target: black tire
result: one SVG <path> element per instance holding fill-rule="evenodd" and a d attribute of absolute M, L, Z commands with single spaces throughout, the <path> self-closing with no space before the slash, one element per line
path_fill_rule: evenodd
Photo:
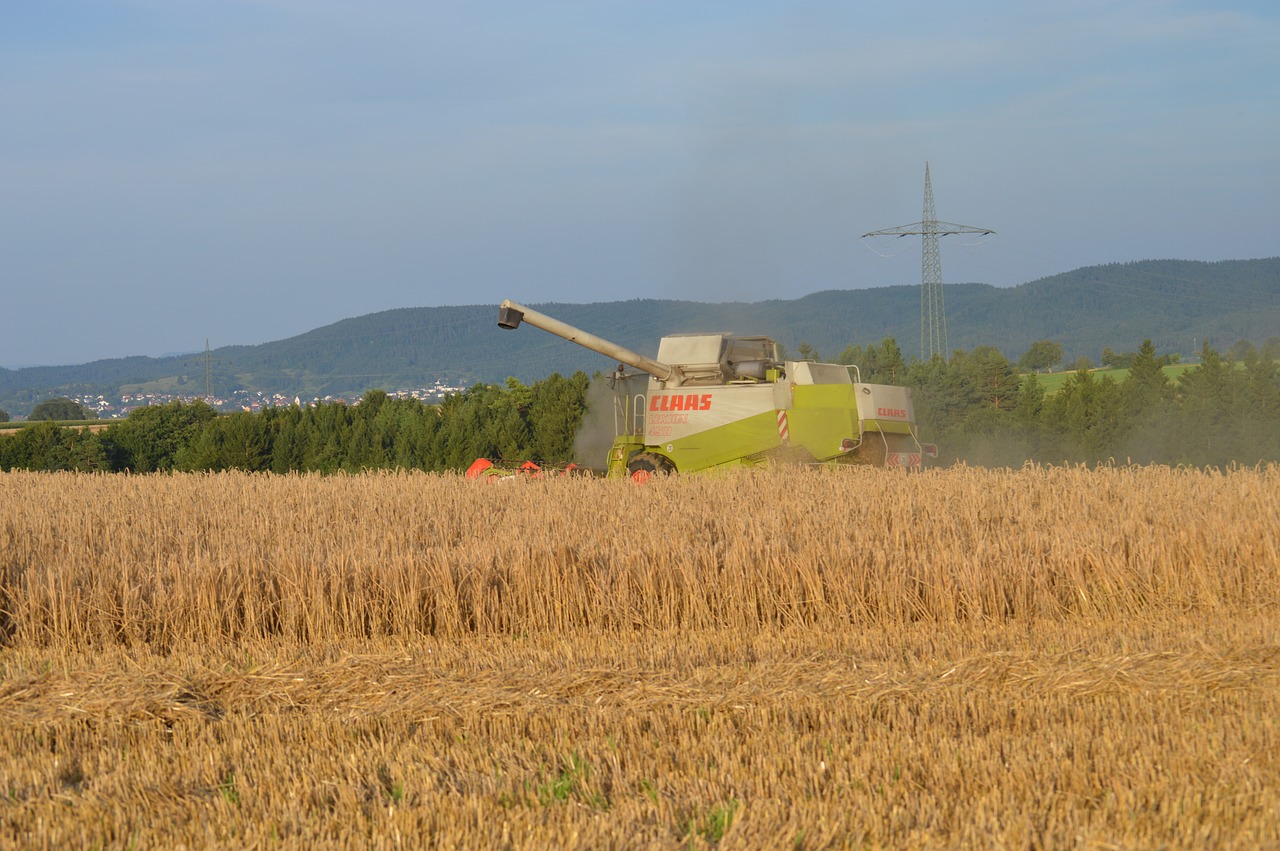
<path fill-rule="evenodd" d="M 672 474 L 676 472 L 675 465 L 667 458 L 656 453 L 642 452 L 633 456 L 627 463 L 628 474 L 634 477 L 639 473 L 645 478 L 661 474 Z"/>

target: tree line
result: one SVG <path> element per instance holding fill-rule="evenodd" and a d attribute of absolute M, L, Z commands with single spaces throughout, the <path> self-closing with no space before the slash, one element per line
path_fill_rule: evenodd
<path fill-rule="evenodd" d="M 865 381 L 905 384 L 914 388 L 915 411 L 922 438 L 940 445 L 940 458 L 980 465 L 1017 466 L 1029 461 L 1045 463 L 1156 463 L 1205 467 L 1280 461 L 1280 340 L 1272 339 L 1262 351 L 1240 342 L 1225 356 L 1205 344 L 1196 365 L 1187 365 L 1175 380 L 1164 370 L 1175 358 L 1156 355 L 1151 339 L 1122 357 L 1128 368 L 1122 379 L 1095 373 L 1087 359 L 1080 359 L 1063 385 L 1051 394 L 1030 367 L 1043 368 L 1054 362 L 1041 343 L 1034 344 L 1020 362 L 1023 372 L 993 346 L 953 352 L 952 358 L 905 362 L 892 339 L 873 347 L 847 349 L 839 359 L 859 363 Z"/>
<path fill-rule="evenodd" d="M 1163 370 L 1171 358 L 1156 355 L 1150 339 L 1125 356 L 1128 372 L 1120 379 L 1097 374 L 1082 360 L 1058 390 L 1049 393 L 1035 371 L 1062 350 L 1037 344 L 1015 365 L 994 347 L 985 346 L 923 361 L 905 359 L 895 341 L 888 337 L 877 345 L 847 347 L 835 360 L 857 366 L 862 381 L 911 386 L 922 440 L 940 445 L 939 462 L 1018 466 L 1030 460 L 1045 463 L 1154 463 L 1214 466 L 1280 461 L 1280 345 L 1258 351 L 1245 343 L 1224 355 L 1205 345 L 1196 365 L 1186 365 L 1175 380 Z M 478 384 L 435 405 L 370 390 L 358 404 L 327 403 L 220 415 L 200 401 L 142 408 L 97 433 L 47 422 L 29 426 L 0 439 L 0 469 L 133 471 L 212 470 L 355 472 L 368 469 L 405 468 L 439 471 L 464 469 L 477 457 L 564 464 L 573 460 L 573 439 L 587 409 L 589 376 L 580 371 L 566 378 L 556 373 L 529 386 L 509 378 L 505 385 Z"/>
<path fill-rule="evenodd" d="M 404 468 L 437 471 L 466 468 L 476 457 L 528 459 L 559 465 L 572 461 L 574 436 L 583 416 L 589 377 L 581 371 L 566 378 L 557 374 L 528 386 L 510 379 L 505 386 L 478 385 L 431 405 L 414 399 L 392 399 L 383 390 L 368 391 L 358 404 L 329 403 L 220 414 L 203 402 L 174 402 L 141 408 L 97 433 L 44 421 L 0 438 L 0 469 L 129 471 L 133 472 L 238 470 L 283 472 L 355 472 L 372 469 Z"/>

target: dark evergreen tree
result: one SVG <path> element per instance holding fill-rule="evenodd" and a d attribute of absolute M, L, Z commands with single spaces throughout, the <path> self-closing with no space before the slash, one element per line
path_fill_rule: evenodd
<path fill-rule="evenodd" d="M 526 419 L 527 407 L 523 410 L 517 405 L 528 400 L 527 389 L 515 383 L 515 388 L 510 381 L 505 392 L 494 387 L 492 392 L 486 393 L 483 403 L 483 427 L 487 442 L 493 447 L 498 458 L 509 460 L 526 460 L 531 437 Z"/>
<path fill-rule="evenodd" d="M 1176 432 L 1172 439 L 1172 462 L 1196 465 L 1220 465 L 1231 461 L 1235 442 L 1232 437 L 1233 419 L 1240 414 L 1233 407 L 1233 390 L 1229 366 L 1206 342 L 1200 354 L 1200 364 L 1183 373 L 1179 380 L 1177 397 L 1181 411 Z"/>
<path fill-rule="evenodd" d="M 1028 435 L 1038 434 L 1046 395 L 1044 388 L 1035 376 L 1026 376 L 1021 382 L 1013 408 L 1013 415 L 1021 430 Z"/>
<path fill-rule="evenodd" d="M 272 469 L 271 442 L 267 428 L 267 420 L 264 415 L 245 412 L 235 412 L 210 422 L 204 429 L 204 435 L 214 435 L 218 446 L 218 461 L 215 469 L 235 469 L 253 472 L 259 472 Z"/>
<path fill-rule="evenodd" d="M 106 458 L 98 435 L 76 428 L 67 428 L 48 421 L 43 421 L 37 424 L 19 429 L 15 433 L 0 439 L 0 470 L 21 469 L 43 471 L 93 471 L 107 469 Z"/>
<path fill-rule="evenodd" d="M 900 384 L 904 379 L 906 374 L 906 363 L 903 353 L 893 337 L 885 337 L 881 342 L 875 352 L 875 362 L 867 380 L 871 383 Z"/>
<path fill-rule="evenodd" d="M 499 411 L 498 397 L 503 395 L 503 390 L 492 385 L 476 385 L 467 390 L 443 400 L 439 407 L 441 426 L 435 434 L 434 455 L 445 469 L 464 469 L 477 458 L 482 457 L 498 460 L 505 458 L 494 439 L 494 431 L 487 426 L 488 416 Z"/>
<path fill-rule="evenodd" d="M 302 409 L 296 405 L 291 407 L 269 409 L 259 414 L 264 418 L 271 443 L 271 470 L 276 473 L 299 472 L 305 469 L 306 438 L 301 429 Z"/>
<path fill-rule="evenodd" d="M 1097 463 L 1113 457 L 1121 425 L 1118 387 L 1110 377 L 1099 378 L 1093 375 L 1086 366 L 1081 366 L 1067 381 L 1059 391 L 1048 399 L 1044 407 L 1048 430 L 1059 437 L 1063 460 Z"/>
<path fill-rule="evenodd" d="M 1265 357 L 1263 352 L 1253 351 L 1246 356 L 1243 363 L 1243 374 L 1237 378 L 1241 388 L 1238 398 L 1240 408 L 1239 435 L 1239 454 L 1236 460 L 1247 463 L 1280 461 L 1280 369 L 1275 360 Z"/>
<path fill-rule="evenodd" d="M 908 368 L 906 383 L 915 389 L 914 402 L 915 416 L 921 432 L 926 439 L 945 444 L 949 429 L 962 420 L 968 409 L 968 403 L 964 396 L 963 389 L 954 377 L 955 372 L 947 361 L 938 354 L 926 361 L 914 360 Z"/>
<path fill-rule="evenodd" d="M 564 464 L 573 460 L 574 438 L 585 414 L 586 394 L 590 379 L 584 372 L 579 371 L 567 379 L 555 373 L 533 386 L 528 412 L 531 457 L 541 463 Z"/>
<path fill-rule="evenodd" d="M 342 468 L 346 454 L 343 437 L 349 424 L 348 406 L 341 403 L 329 403 L 309 407 L 301 425 L 306 441 L 303 470 L 332 473 Z"/>
<path fill-rule="evenodd" d="M 1151 339 L 1146 339 L 1130 360 L 1128 375 L 1120 385 L 1120 395 L 1123 430 L 1127 435 L 1116 448 L 1116 455 L 1137 463 L 1150 463 L 1167 458 L 1171 424 L 1175 413 L 1172 406 L 1172 387 L 1163 370 L 1162 359 L 1157 357 Z"/>
<path fill-rule="evenodd" d="M 1006 411 L 1012 408 L 1014 399 L 1021 384 L 1021 379 L 1013 366 L 998 349 L 988 346 L 976 347 L 963 361 L 964 379 L 971 389 L 970 395 L 979 405 L 999 411 Z"/>

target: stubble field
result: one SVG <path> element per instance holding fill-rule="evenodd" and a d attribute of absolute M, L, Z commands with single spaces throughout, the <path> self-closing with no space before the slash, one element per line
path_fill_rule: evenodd
<path fill-rule="evenodd" d="M 1243 469 L 1221 474 L 1156 468 L 977 470 L 964 467 L 908 476 L 898 471 L 785 469 L 648 484 L 570 478 L 479 484 L 451 476 L 399 474 L 336 476 L 0 474 L 0 846 L 39 847 L 937 847 L 1276 847 L 1280 833 L 1280 471 Z"/>

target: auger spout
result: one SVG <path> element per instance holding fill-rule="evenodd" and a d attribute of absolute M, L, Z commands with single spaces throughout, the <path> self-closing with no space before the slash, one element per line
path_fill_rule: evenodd
<path fill-rule="evenodd" d="M 661 381 L 679 385 L 683 376 L 677 367 L 655 360 L 527 307 L 507 299 L 500 304 L 498 326 L 505 329 L 514 329 L 524 322 L 647 373 Z"/>

